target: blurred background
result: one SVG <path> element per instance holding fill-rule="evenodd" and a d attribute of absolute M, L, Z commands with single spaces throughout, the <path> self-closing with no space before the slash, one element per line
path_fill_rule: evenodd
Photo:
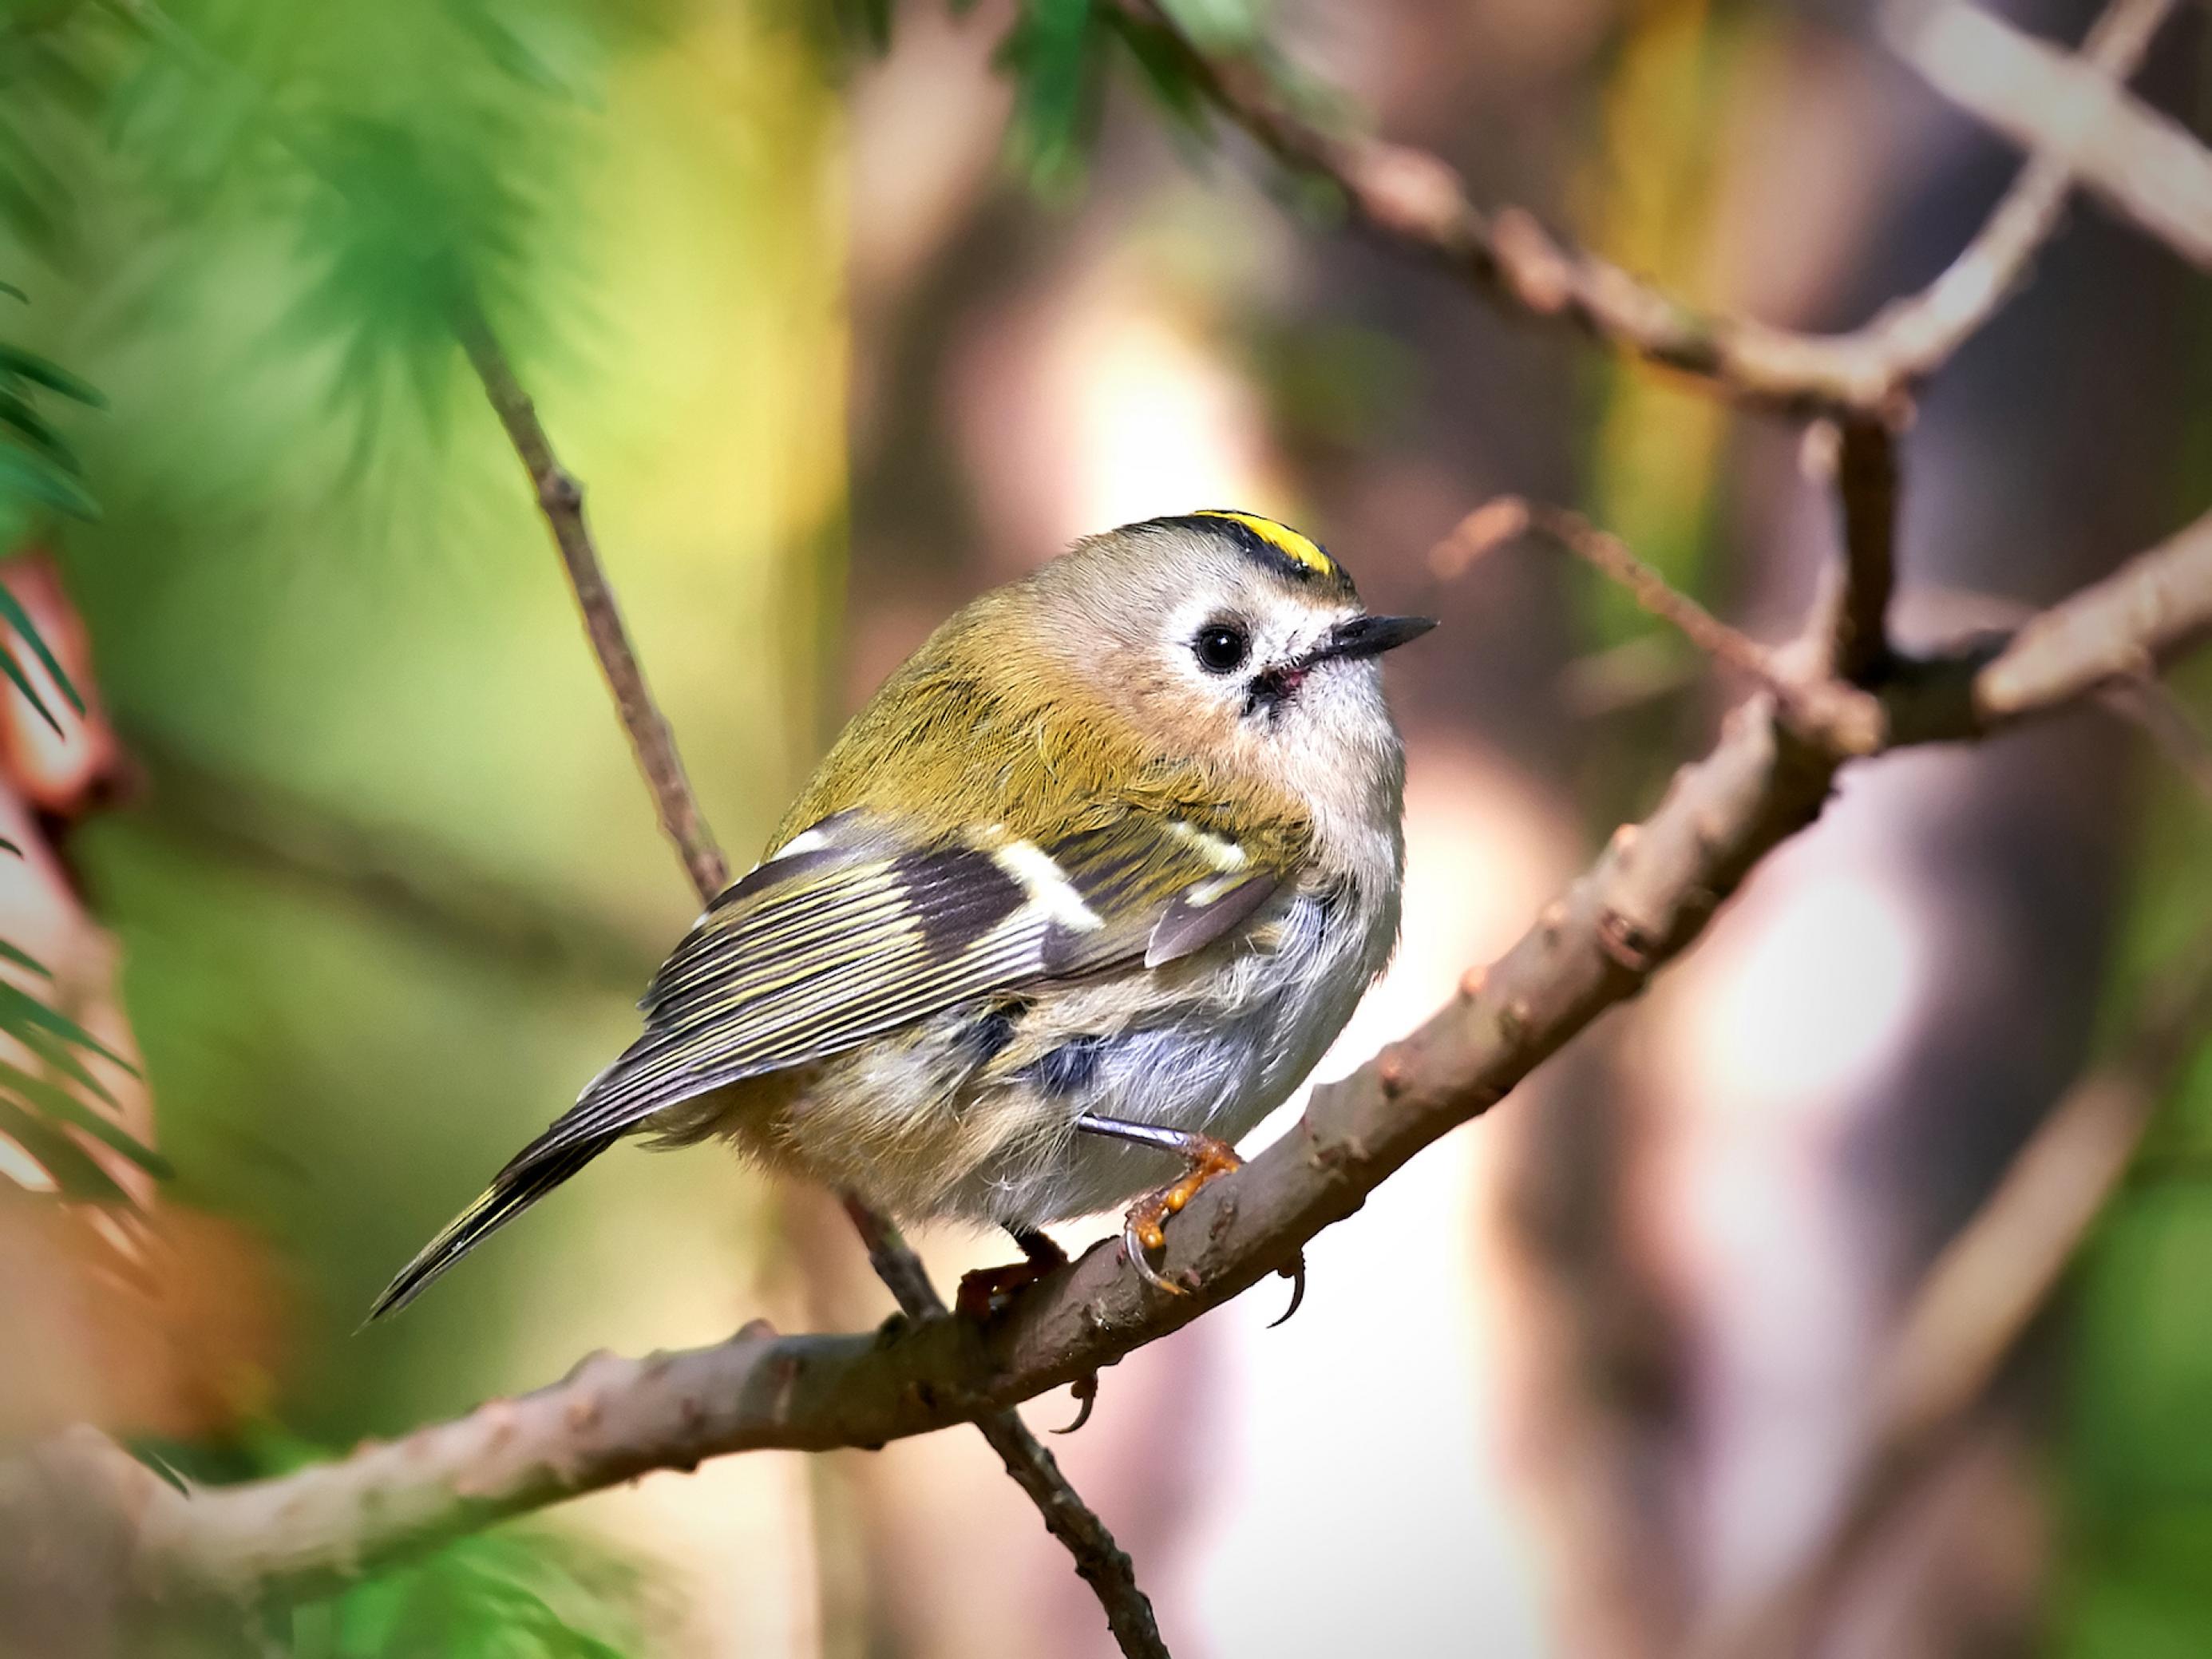
<path fill-rule="evenodd" d="M 1464 568 L 1431 550 L 1497 491 L 1576 504 L 1754 634 L 1790 632 L 1835 538 L 1792 426 L 1730 412 L 1350 236 L 1316 197 L 1152 91 L 1086 4 L 777 0 L 4 0 L 0 53 L 0 573 L 86 708 L 27 649 L 0 723 L 0 937 L 51 971 L 0 969 L 57 1022 L 19 1015 L 0 1082 L 0 1438 L 20 1443 L 86 1417 L 198 1480 L 264 1474 L 554 1378 L 584 1352 L 699 1344 L 763 1315 L 781 1328 L 866 1328 L 890 1309 L 835 1205 L 704 1152 L 610 1155 L 392 1324 L 356 1329 L 388 1274 L 635 1032 L 634 997 L 697 908 L 655 826 L 525 482 L 446 327 L 457 294 L 483 305 L 572 471 L 713 825 L 746 863 L 841 721 L 950 610 L 1096 528 L 1207 504 L 1250 507 L 1325 539 L 1376 605 L 1445 618 L 1391 673 L 1411 757 L 1404 947 L 1321 1074 L 1340 1076 L 1440 1003 L 1711 739 L 1733 688 L 1578 567 L 1523 547 Z M 1853 770 L 1819 828 L 1774 857 L 1687 962 L 1312 1244 L 1306 1306 L 1280 1331 L 1274 1283 L 1109 1370 L 1092 1424 L 1054 1450 L 1126 1547 L 1178 1655 L 1660 1654 L 1787 1581 L 1822 1540 L 1864 1459 L 1882 1357 L 1920 1277 L 2212 899 L 2212 805 L 2128 727 L 2091 710 L 1973 750 L 1917 752 Z M 1182 0 L 1174 11 L 1230 42 L 1263 37 L 1355 118 L 1447 157 L 1471 185 L 1707 303 L 1798 327 L 1847 327 L 1943 267 L 1998 196 L 2016 161 L 1886 56 L 1865 0 Z M 1112 1651 L 1094 1601 L 976 1436 L 955 1431 L 867 1454 L 744 1455 L 568 1505 L 244 1631 L 168 1653 L 1090 1656 Z M 2006 1374 L 1823 1609 L 1823 1652 L 2193 1656 L 2212 1649 L 2210 1071 L 2197 1067 Z M 2212 296 L 2162 252 L 2084 208 L 2014 302 L 1931 389 L 1907 442 L 1900 633 L 1923 641 L 2079 586 L 2201 509 L 2212 455 Z M 2202 131 L 2210 33 L 2191 7 L 2161 35 L 2138 89 Z M 1999 9 L 2071 44 L 2092 9 L 2041 0 Z M 1004 1243 L 926 1234 L 940 1284 Z M 2176 688 L 2212 714 L 2206 664 Z"/>

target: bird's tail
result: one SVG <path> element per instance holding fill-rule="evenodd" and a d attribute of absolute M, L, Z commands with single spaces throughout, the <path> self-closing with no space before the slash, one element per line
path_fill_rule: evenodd
<path fill-rule="evenodd" d="M 371 1322 L 407 1305 L 439 1276 L 491 1234 L 578 1171 L 620 1136 L 611 1135 L 571 1143 L 546 1157 L 532 1158 L 530 1149 L 500 1172 L 488 1189 L 444 1228 L 417 1255 L 378 1297 L 367 1318 Z"/>

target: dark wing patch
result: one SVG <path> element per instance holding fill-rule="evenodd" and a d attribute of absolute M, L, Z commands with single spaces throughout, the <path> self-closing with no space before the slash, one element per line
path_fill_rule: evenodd
<path fill-rule="evenodd" d="M 989 854 L 966 847 L 909 851 L 893 862 L 890 878 L 902 890 L 917 925 L 932 951 L 949 957 L 1003 924 L 1029 901 L 1030 895 L 1021 881 Z"/>
<path fill-rule="evenodd" d="M 1174 818 L 1127 806 L 1105 824 L 1036 847 L 985 829 L 969 839 L 919 846 L 902 828 L 849 812 L 822 822 L 721 894 L 656 975 L 643 1000 L 646 1031 L 552 1126 L 507 1164 L 480 1200 L 433 1241 L 379 1301 L 379 1313 L 403 1304 L 477 1243 L 661 1109 L 743 1079 L 814 1062 L 951 1007 L 999 998 L 962 1038 L 981 1066 L 1010 1042 L 1025 987 L 1118 966 L 1174 961 L 1234 933 L 1279 886 L 1279 873 L 1253 868 L 1235 844 Z M 1048 1057 L 1049 1083 L 1076 1088 L 1097 1066 L 1097 1052 L 1075 1042 Z"/>

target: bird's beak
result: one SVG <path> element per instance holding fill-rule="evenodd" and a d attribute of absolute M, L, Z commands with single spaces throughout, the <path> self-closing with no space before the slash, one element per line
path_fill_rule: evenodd
<path fill-rule="evenodd" d="M 1314 653 L 1314 660 L 1370 658 L 1398 647 L 1429 632 L 1437 625 L 1436 618 L 1364 615 L 1338 623 L 1319 649 Z"/>

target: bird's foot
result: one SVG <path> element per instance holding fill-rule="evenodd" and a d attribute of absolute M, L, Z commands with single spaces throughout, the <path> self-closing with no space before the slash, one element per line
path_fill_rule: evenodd
<path fill-rule="evenodd" d="M 1186 1133 L 1179 1136 L 1175 1148 L 1188 1160 L 1187 1173 L 1178 1181 L 1137 1201 L 1126 1214 L 1124 1240 L 1127 1255 L 1140 1277 L 1160 1291 L 1176 1295 L 1188 1294 L 1184 1287 L 1164 1278 L 1152 1265 L 1151 1255 L 1164 1247 L 1164 1223 L 1169 1217 L 1180 1212 L 1206 1184 L 1242 1166 L 1243 1159 L 1229 1144 L 1203 1134 Z"/>

